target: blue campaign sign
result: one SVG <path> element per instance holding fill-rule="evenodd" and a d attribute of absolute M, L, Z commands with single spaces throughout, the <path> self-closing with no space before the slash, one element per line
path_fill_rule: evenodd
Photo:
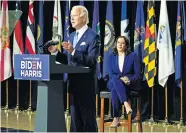
<path fill-rule="evenodd" d="M 50 59 L 49 55 L 35 54 L 34 55 L 28 54 L 18 54 L 14 55 L 14 79 L 25 80 L 38 80 L 49 81 L 50 79 Z"/>

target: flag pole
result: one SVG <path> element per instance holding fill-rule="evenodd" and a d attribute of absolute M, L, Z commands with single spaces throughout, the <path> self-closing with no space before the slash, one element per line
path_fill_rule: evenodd
<path fill-rule="evenodd" d="M 69 99 L 70 95 L 68 91 L 67 93 L 67 104 L 66 113 L 68 117 L 69 115 Z"/>
<path fill-rule="evenodd" d="M 70 96 L 69 91 L 69 81 L 67 79 L 67 105 L 66 110 L 66 114 L 68 117 L 70 113 L 69 112 L 69 100 Z"/>
<path fill-rule="evenodd" d="M 98 95 L 99 93 L 98 88 L 99 90 L 98 81 L 98 77 L 97 70 L 94 78 L 95 82 L 95 88 L 96 92 L 95 90 L 96 95 L 95 99 L 96 97 L 96 118 L 100 117 L 98 115 Z"/>
<path fill-rule="evenodd" d="M 180 92 L 180 125 L 183 126 L 184 125 L 183 120 L 183 92 L 182 79 L 181 82 L 180 87 L 181 85 Z"/>
<path fill-rule="evenodd" d="M 66 5 L 65 9 L 66 7 L 65 12 L 65 19 L 64 34 L 64 39 L 63 37 L 64 41 L 67 41 L 70 33 L 69 32 L 70 25 L 69 24 L 69 14 L 70 4 L 70 0 L 68 0 L 67 2 L 66 0 L 66 4 L 65 7 Z M 67 97 L 66 102 L 66 106 L 67 104 L 66 108 L 66 112 L 65 113 L 67 116 L 68 117 L 70 113 L 68 112 L 70 112 L 69 109 L 69 100 L 70 98 L 69 87 L 68 74 L 63 75 L 66 76 L 64 78 L 66 79 L 67 78 L 66 82 L 67 84 L 67 94 L 66 99 Z"/>
<path fill-rule="evenodd" d="M 8 89 L 8 78 L 6 81 L 6 105 L 4 109 L 6 110 L 4 111 L 8 111 L 9 109 L 9 107 L 8 102 L 9 104 L 8 97 L 9 99 L 8 94 L 9 94 Z"/>
<path fill-rule="evenodd" d="M 183 79 L 181 76 L 180 87 L 180 124 L 179 122 L 180 126 L 183 126 L 184 125 L 183 118 L 183 90 L 182 79 Z M 184 2 L 180 2 L 181 7 L 182 21 L 182 25 L 185 24 L 185 13 L 184 4 L 183 6 Z M 183 62 L 184 58 L 183 60 L 184 57 L 182 53 L 183 53 L 183 45 L 185 44 L 184 41 L 184 30 L 185 30 L 183 26 L 181 29 L 182 38 L 181 39 L 182 43 L 181 48 L 182 46 L 181 51 L 181 56 L 183 57 L 182 60 Z M 181 70 L 183 73 L 184 70 L 182 66 Z"/>
<path fill-rule="evenodd" d="M 31 86 L 32 81 L 30 79 L 30 83 L 29 94 L 29 106 L 27 110 L 29 114 L 30 112 L 31 114 L 32 109 L 30 108 L 32 107 L 31 96 L 32 95 L 31 90 L 32 84 Z"/>
<path fill-rule="evenodd" d="M 165 118 L 164 123 L 167 124 L 169 123 L 168 116 L 168 99 L 167 88 L 167 84 L 166 82 L 165 89 Z"/>
<path fill-rule="evenodd" d="M 154 117 L 153 113 L 154 115 L 154 87 L 152 87 L 151 92 L 152 93 L 151 100 L 151 111 L 150 120 L 148 121 L 152 122 L 155 122 Z"/>
<path fill-rule="evenodd" d="M 18 113 L 19 109 L 19 80 L 17 80 L 17 102 L 16 106 L 15 111 L 16 112 Z"/>

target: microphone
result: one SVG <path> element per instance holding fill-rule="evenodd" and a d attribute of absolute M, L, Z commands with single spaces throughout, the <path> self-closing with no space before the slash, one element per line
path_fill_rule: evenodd
<path fill-rule="evenodd" d="M 47 48 L 53 45 L 55 45 L 59 44 L 59 41 L 50 40 L 46 42 L 43 46 L 43 47 L 47 47 Z"/>
<path fill-rule="evenodd" d="M 59 43 L 59 41 L 58 41 L 51 40 L 47 41 L 44 45 L 38 46 L 46 52 L 44 53 L 48 53 L 48 47 L 56 45 L 60 44 Z"/>

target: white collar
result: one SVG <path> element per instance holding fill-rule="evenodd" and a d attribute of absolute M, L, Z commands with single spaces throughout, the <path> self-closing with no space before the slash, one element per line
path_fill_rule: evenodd
<path fill-rule="evenodd" d="M 84 33 L 88 28 L 87 24 L 86 26 L 85 24 L 83 27 L 78 30 L 76 30 L 76 34 L 78 31 L 78 41 Z"/>

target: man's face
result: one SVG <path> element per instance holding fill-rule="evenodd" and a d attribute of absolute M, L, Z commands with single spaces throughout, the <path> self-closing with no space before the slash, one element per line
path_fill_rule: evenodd
<path fill-rule="evenodd" d="M 72 27 L 76 29 L 77 30 L 83 27 L 86 23 L 85 19 L 82 17 L 84 16 L 80 17 L 80 13 L 81 13 L 79 8 L 72 8 L 71 13 L 71 21 Z"/>

